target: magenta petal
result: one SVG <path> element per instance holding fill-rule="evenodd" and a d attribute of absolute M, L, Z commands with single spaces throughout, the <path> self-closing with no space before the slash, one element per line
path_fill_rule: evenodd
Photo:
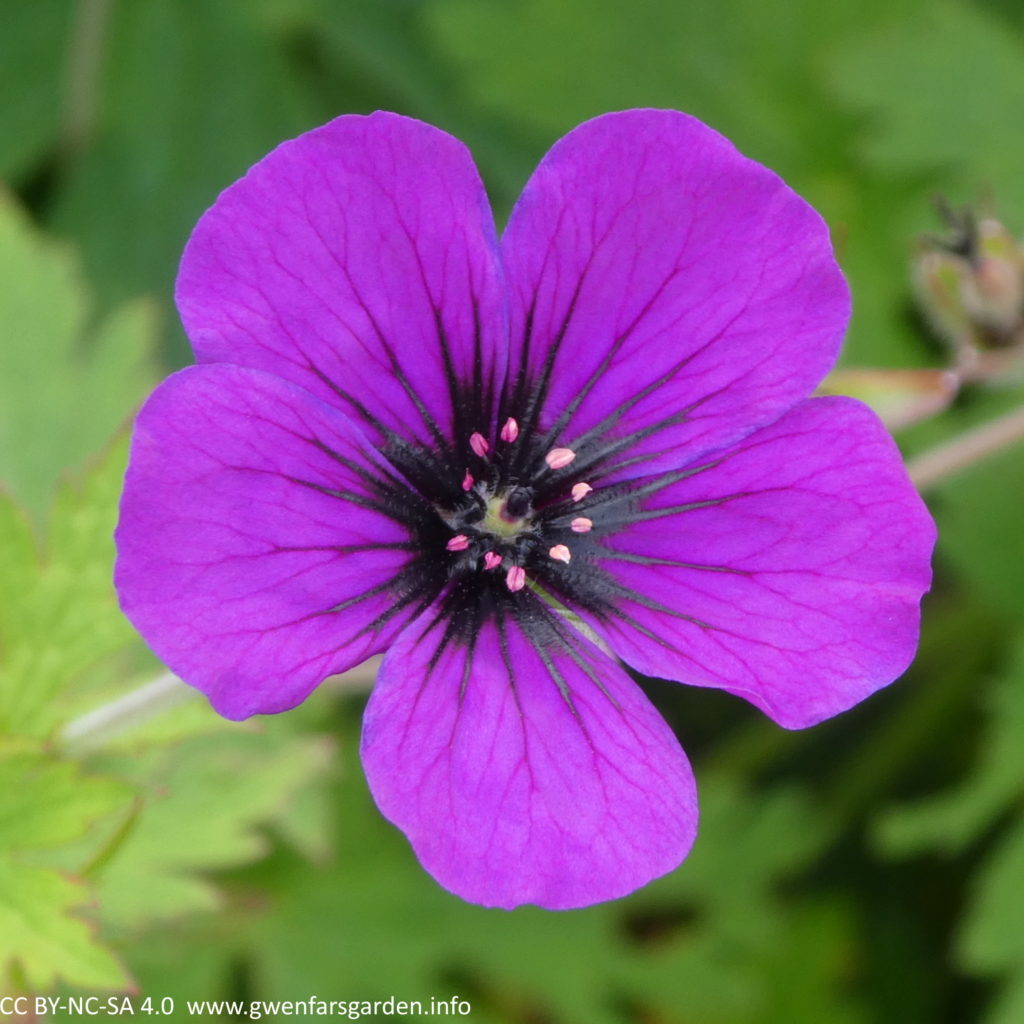
<path fill-rule="evenodd" d="M 381 441 L 386 430 L 432 444 L 490 426 L 496 386 L 505 373 L 507 327 L 492 215 L 478 174 L 466 147 L 444 132 L 409 118 L 379 112 L 369 117 L 345 116 L 278 147 L 225 192 L 199 222 L 184 253 L 176 295 L 184 324 L 200 362 L 222 361 L 264 369 L 292 381 L 356 417 L 374 440 Z M 455 391 L 460 384 L 474 395 L 473 408 Z"/>
<path fill-rule="evenodd" d="M 511 296 L 513 367 L 522 359 L 527 371 L 507 411 L 526 419 L 535 380 L 545 411 L 540 422 L 565 445 L 584 451 L 623 448 L 622 458 L 600 469 L 604 479 L 625 479 L 672 467 L 729 443 L 772 420 L 813 390 L 835 359 L 848 316 L 849 294 L 832 254 L 827 229 L 818 214 L 772 172 L 739 154 L 731 143 L 692 117 L 674 111 L 638 110 L 599 117 L 576 128 L 552 148 L 527 185 L 502 239 Z"/>
<path fill-rule="evenodd" d="M 598 531 L 610 530 L 594 557 L 611 578 L 614 612 L 592 622 L 619 656 L 644 673 L 690 683 L 719 687 L 745 697 L 785 727 L 806 727 L 850 707 L 901 674 L 912 660 L 917 641 L 920 597 L 928 589 L 935 530 L 928 512 L 906 476 L 897 449 L 873 413 L 856 401 L 837 398 L 804 401 L 777 422 L 687 473 L 670 474 L 631 510 L 613 500 L 589 510 Z"/>
<path fill-rule="evenodd" d="M 217 710 L 230 719 L 283 710 L 299 703 L 327 675 L 344 670 L 385 647 L 413 613 L 391 589 L 410 559 L 408 530 L 379 511 L 373 483 L 389 471 L 346 417 L 294 386 L 258 371 L 228 366 L 189 368 L 168 379 L 151 397 L 138 417 L 116 536 L 118 552 L 115 578 L 124 611 L 170 668 L 209 696 Z"/>
<path fill-rule="evenodd" d="M 621 668 L 531 599 L 530 636 L 511 618 L 492 620 L 475 635 L 472 651 L 450 636 L 443 623 L 425 616 L 406 631 L 387 654 L 365 716 L 362 755 L 370 787 L 382 812 L 407 834 L 424 867 L 445 887 L 472 902 L 509 908 L 528 903 L 561 910 L 619 897 L 675 867 L 688 852 L 696 832 L 696 793 L 688 763 L 672 731 Z M 544 632 L 543 648 L 534 644 Z"/>

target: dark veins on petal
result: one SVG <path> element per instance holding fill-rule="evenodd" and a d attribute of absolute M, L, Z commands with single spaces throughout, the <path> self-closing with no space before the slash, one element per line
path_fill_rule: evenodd
<path fill-rule="evenodd" d="M 570 311 L 535 381 L 526 370 L 531 338 L 528 318 L 523 361 L 499 396 L 484 373 L 478 315 L 474 367 L 470 381 L 457 376 L 440 311 L 434 311 L 446 387 L 453 414 L 450 438 L 415 393 L 395 350 L 378 330 L 379 339 L 434 442 L 429 446 L 404 439 L 381 425 L 357 398 L 311 364 L 311 368 L 349 408 L 378 432 L 382 453 L 393 468 L 372 471 L 349 461 L 318 439 L 310 442 L 362 479 L 370 496 L 316 487 L 323 493 L 368 506 L 403 526 L 410 533 L 412 558 L 389 585 L 395 603 L 364 629 L 375 630 L 410 607 L 415 615 L 438 603 L 438 619 L 428 629 L 446 621 L 438 655 L 451 643 L 470 646 L 484 623 L 502 624 L 510 616 L 540 650 L 565 640 L 562 629 L 553 627 L 548 602 L 583 610 L 602 620 L 614 617 L 634 621 L 622 607 L 624 599 L 646 605 L 651 602 L 611 578 L 596 562 L 610 553 L 599 541 L 630 523 L 678 512 L 679 508 L 644 511 L 643 501 L 667 485 L 711 467 L 711 463 L 645 480 L 603 486 L 600 482 L 631 462 L 619 457 L 640 440 L 685 418 L 692 410 L 686 408 L 644 429 L 619 436 L 614 432 L 622 411 L 635 405 L 661 382 L 628 399 L 581 438 L 559 439 L 574 409 L 567 409 L 552 426 L 543 427 L 540 420 Z M 582 401 L 606 366 L 602 363 L 575 403 Z"/>

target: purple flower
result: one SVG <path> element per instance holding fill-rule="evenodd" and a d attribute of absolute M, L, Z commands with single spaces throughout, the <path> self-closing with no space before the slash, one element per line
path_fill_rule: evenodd
<path fill-rule="evenodd" d="M 693 776 L 676 738 L 617 659 L 643 673 L 740 694 L 787 728 L 805 727 L 846 709 L 901 674 L 913 656 L 935 531 L 892 442 L 869 409 L 850 399 L 807 397 L 836 359 L 849 299 L 820 217 L 778 178 L 699 122 L 678 112 L 645 110 L 606 115 L 579 127 L 553 147 L 529 182 L 499 243 L 480 178 L 464 146 L 436 128 L 391 114 L 342 117 L 275 150 L 221 196 L 198 224 L 184 255 L 176 297 L 199 364 L 168 379 L 139 414 L 118 531 L 117 583 L 125 611 L 166 663 L 232 720 L 295 707 L 326 677 L 387 650 L 365 717 L 362 756 L 374 799 L 442 885 L 476 903 L 569 908 L 620 896 L 678 865 L 694 840 L 697 812 Z"/>

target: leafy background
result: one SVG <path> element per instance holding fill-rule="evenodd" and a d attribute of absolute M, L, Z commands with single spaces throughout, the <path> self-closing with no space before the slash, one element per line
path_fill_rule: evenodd
<path fill-rule="evenodd" d="M 584 117 L 632 105 L 670 106 L 696 113 L 785 177 L 826 215 L 853 288 L 856 310 L 844 357 L 847 366 L 934 367 L 946 358 L 911 311 L 908 265 L 917 237 L 936 227 L 930 199 L 940 191 L 959 204 L 992 194 L 1006 223 L 1024 230 L 1024 7 L 1016 0 L 559 0 L 0 0 L 0 520 L 0 992 L 129 992 L 186 998 L 424 998 L 458 993 L 473 1003 L 472 1020 L 520 1024 L 974 1022 L 1020 1024 L 1024 1004 L 1024 453 L 1012 449 L 936 486 L 927 494 L 942 533 L 919 659 L 900 683 L 837 720 L 803 733 L 784 733 L 729 696 L 652 682 L 649 689 L 690 752 L 702 790 L 702 833 L 692 857 L 676 873 L 615 904 L 562 914 L 475 909 L 440 891 L 372 806 L 361 777 L 355 745 L 367 674 L 323 688 L 300 711 L 240 727 L 219 721 L 197 700 L 112 734 L 81 739 L 67 723 L 162 672 L 118 612 L 108 577 L 127 422 L 147 387 L 190 357 L 170 301 L 176 261 L 192 224 L 220 190 L 275 144 L 341 112 L 391 108 L 432 121 L 469 142 L 502 217 L 546 146 Z M 1022 386 L 968 388 L 952 409 L 899 435 L 909 455 L 1022 402 Z"/>

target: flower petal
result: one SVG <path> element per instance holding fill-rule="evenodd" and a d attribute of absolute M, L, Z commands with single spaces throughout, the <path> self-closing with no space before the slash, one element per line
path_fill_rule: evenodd
<path fill-rule="evenodd" d="M 675 867 L 688 852 L 696 831 L 696 793 L 690 769 L 676 738 L 646 697 L 618 665 L 548 612 L 528 590 L 520 594 L 528 613 L 518 621 L 503 611 L 477 631 L 471 645 L 455 639 L 437 617 L 424 616 L 404 633 L 386 656 L 366 712 L 362 750 L 369 784 L 382 813 L 406 833 L 425 868 L 445 887 L 472 902 L 509 908 L 528 902 L 559 910 L 619 897 Z"/>
<path fill-rule="evenodd" d="M 809 393 L 834 362 L 848 316 L 849 293 L 831 252 L 827 229 L 818 214 L 769 170 L 739 154 L 728 141 L 693 118 L 675 111 L 634 110 L 600 117 L 578 127 L 553 147 L 534 174 L 514 210 L 502 241 L 511 297 L 513 368 L 522 360 L 525 370 L 501 415 L 513 415 L 534 430 L 539 402 L 541 430 L 580 453 L 575 469 L 589 479 L 586 463 L 604 454 L 604 479 L 626 479 L 670 468 L 729 443 L 766 424 Z"/>
<path fill-rule="evenodd" d="M 379 442 L 390 432 L 432 445 L 488 426 L 493 418 L 496 382 L 504 377 L 507 331 L 493 220 L 479 176 L 466 147 L 446 133 L 412 119 L 379 112 L 371 116 L 345 116 L 278 147 L 225 192 L 199 222 L 186 248 L 177 284 L 177 300 L 183 321 L 200 362 L 227 362 L 265 369 L 296 383 L 360 420 L 371 438 Z"/>
<path fill-rule="evenodd" d="M 803 728 L 846 709 L 902 674 L 912 658 L 917 642 L 920 596 L 928 589 L 935 525 L 908 479 L 895 446 L 873 413 L 859 402 L 841 397 L 805 400 L 775 424 L 750 436 L 731 450 L 618 499 L 613 497 L 586 510 L 602 540 L 596 561 L 609 575 L 610 611 L 588 618 L 619 656 L 643 673 L 700 685 L 719 687 L 749 699 L 784 727 Z"/>
<path fill-rule="evenodd" d="M 283 710 L 300 703 L 325 676 L 346 669 L 381 650 L 415 612 L 412 594 L 400 599 L 392 587 L 410 558 L 408 530 L 382 512 L 376 480 L 386 481 L 388 470 L 347 418 L 296 387 L 261 372 L 227 366 L 189 368 L 168 379 L 147 402 L 137 421 L 116 538 L 119 552 L 115 576 L 123 609 L 167 666 L 208 695 L 217 710 L 230 719 Z"/>

